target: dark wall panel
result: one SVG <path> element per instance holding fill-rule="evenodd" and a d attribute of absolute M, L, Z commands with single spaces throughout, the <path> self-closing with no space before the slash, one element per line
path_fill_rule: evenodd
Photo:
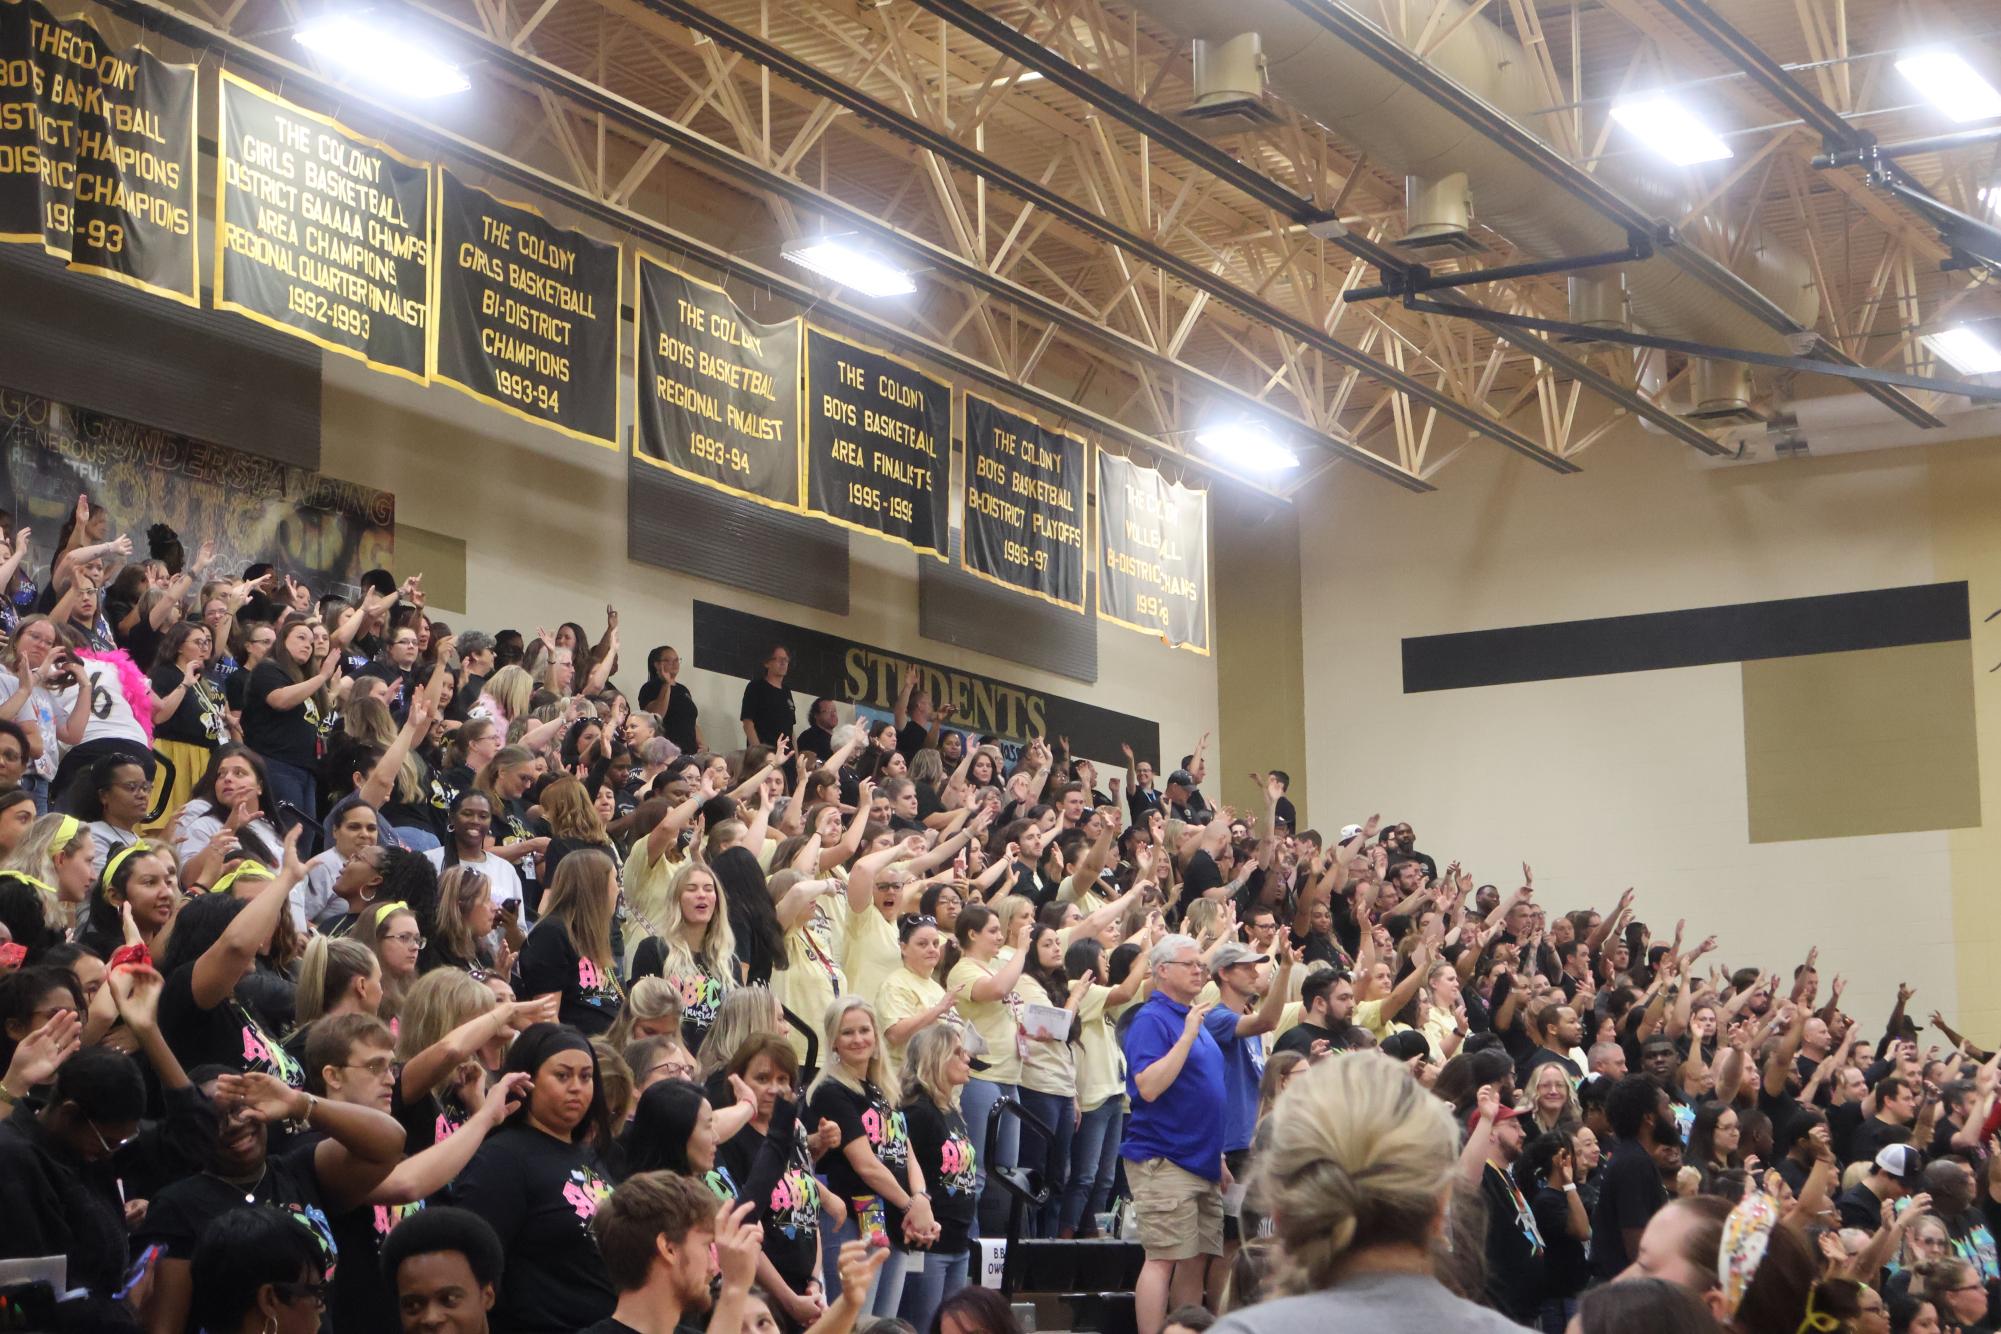
<path fill-rule="evenodd" d="M 232 314 L 198 310 L 94 276 L 71 273 L 36 248 L 18 245 L 0 247 L 0 384 L 190 437 L 317 471 L 320 464 L 320 351 Z"/>
<path fill-rule="evenodd" d="M 1097 621 L 1094 615 L 1069 612 L 964 573 L 956 564 L 961 533 L 955 529 L 951 536 L 953 565 L 926 558 L 918 560 L 919 632 L 923 637 L 1032 666 L 1090 684 L 1098 679 Z M 1086 569 L 1085 607 L 1095 606 L 1095 572 Z"/>
<path fill-rule="evenodd" d="M 824 522 L 781 512 L 730 496 L 628 456 L 628 558 L 845 616 L 851 603 L 848 531 Z"/>
<path fill-rule="evenodd" d="M 1969 639 L 1968 584 L 1956 582 L 1411 638 L 1402 641 L 1405 693 L 1665 669 Z"/>

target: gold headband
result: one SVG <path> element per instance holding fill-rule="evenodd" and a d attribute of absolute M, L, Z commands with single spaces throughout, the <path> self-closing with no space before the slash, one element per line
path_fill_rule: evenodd
<path fill-rule="evenodd" d="M 275 879 L 275 875 L 270 869 L 254 859 L 245 859 L 234 868 L 222 875 L 212 884 L 207 892 L 213 894 L 228 894 L 239 877 Z"/>
<path fill-rule="evenodd" d="M 100 885 L 109 887 L 117 868 L 132 856 L 153 851 L 153 846 L 142 839 L 129 844 L 117 851 L 108 859 L 100 876 Z"/>
<path fill-rule="evenodd" d="M 388 916 L 399 911 L 410 911 L 407 903 L 402 901 L 391 901 L 376 906 L 373 911 L 373 926 L 378 930 Z"/>

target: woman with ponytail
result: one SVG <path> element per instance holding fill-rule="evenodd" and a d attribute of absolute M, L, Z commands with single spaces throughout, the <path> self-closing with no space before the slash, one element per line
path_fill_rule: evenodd
<path fill-rule="evenodd" d="M 1294 1296 L 1264 1302 L 1232 1314 L 1214 1327 L 1215 1334 L 1304 1334 L 1311 1330 L 1355 1328 L 1382 1334 L 1426 1334 L 1447 1329 L 1470 1334 L 1519 1334 L 1520 1325 L 1452 1294 L 1435 1276 L 1434 1250 L 1444 1235 L 1460 1140 L 1448 1107 L 1425 1090 L 1398 1062 L 1374 1054 L 1356 1053 L 1317 1064 L 1279 1096 L 1269 1150 L 1259 1160 L 1253 1192 L 1268 1203 L 1285 1260 L 1282 1283 Z M 1148 1270 L 1164 1262 L 1148 1254 Z"/>
<path fill-rule="evenodd" d="M 362 940 L 351 938 L 336 939 L 317 933 L 308 942 L 299 971 L 294 1015 L 296 1026 L 282 1044 L 288 1054 L 302 1062 L 310 1027 L 321 1018 L 350 1013 L 377 1015 L 383 996 L 382 974 L 376 956 Z"/>

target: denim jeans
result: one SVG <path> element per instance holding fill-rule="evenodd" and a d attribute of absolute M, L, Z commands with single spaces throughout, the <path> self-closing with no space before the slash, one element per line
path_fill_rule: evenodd
<path fill-rule="evenodd" d="M 294 806 L 309 820 L 318 820 L 317 785 L 315 775 L 309 770 L 267 757 L 264 761 L 267 775 L 268 795 L 273 801 L 284 801 Z"/>
<path fill-rule="evenodd" d="M 944 1299 L 967 1285 L 971 1252 L 962 1250 L 955 1255 L 932 1253 L 912 1253 L 905 1279 L 900 1316 L 920 1334 L 926 1334 L 937 1310 Z"/>
<path fill-rule="evenodd" d="M 871 1283 L 868 1298 L 863 1302 L 862 1314 L 896 1318 L 903 1294 L 907 1266 L 920 1257 L 902 1249 L 901 1237 L 892 1237 L 888 1260 Z M 843 1242 L 859 1240 L 861 1236 L 854 1212 L 851 1208 L 849 1216 L 838 1230 L 822 1229 L 822 1284 L 826 1300 L 830 1306 L 840 1297 L 839 1254 Z"/>
<path fill-rule="evenodd" d="M 425 852 L 439 848 L 443 845 L 431 830 L 416 827 L 400 826 L 390 826 L 391 830 L 397 842 L 406 849 L 415 852 Z"/>
<path fill-rule="evenodd" d="M 50 786 L 50 779 L 31 770 L 23 773 L 19 786 L 33 797 L 38 817 L 48 813 Z"/>
<path fill-rule="evenodd" d="M 1023 1088 L 1020 1096 L 1025 1109 L 1051 1129 L 1052 1137 L 1046 1141 L 1038 1132 L 1029 1129 L 1023 1136 L 1020 1161 L 1023 1165 L 1040 1170 L 1049 1195 L 1043 1207 L 1033 1217 L 1029 1235 L 1051 1238 L 1057 1235 L 1062 1196 L 1071 1173 L 1073 1140 L 1076 1129 L 1074 1098 Z"/>
<path fill-rule="evenodd" d="M 988 1192 L 989 1173 L 995 1167 L 1019 1162 L 1020 1121 L 1012 1116 L 1003 1116 L 994 1152 L 988 1153 L 987 1127 L 1000 1097 L 1020 1097 L 1017 1086 L 1000 1084 L 973 1077 L 962 1089 L 961 1107 L 980 1167 L 980 1180 L 976 1193 L 976 1214 L 971 1236 L 997 1235 L 1003 1231 L 1009 1203 L 1002 1188 Z M 986 1201 L 990 1193 L 994 1198 L 993 1204 Z"/>
<path fill-rule="evenodd" d="M 1059 1218 L 1059 1226 L 1080 1229 L 1087 1214 L 1094 1216 L 1107 1208 L 1115 1176 L 1123 1123 L 1122 1099 L 1115 1095 L 1083 1114 L 1072 1145 L 1069 1180 L 1063 1196 Z"/>

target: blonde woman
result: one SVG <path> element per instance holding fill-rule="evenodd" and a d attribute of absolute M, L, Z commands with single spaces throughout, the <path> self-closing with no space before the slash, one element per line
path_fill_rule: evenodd
<path fill-rule="evenodd" d="M 514 719 L 527 718 L 535 686 L 532 676 L 518 665 L 511 664 L 496 671 L 488 680 L 473 711 L 474 716 L 491 718 L 503 736 Z"/>
<path fill-rule="evenodd" d="M 608 1033 L 607 1039 L 624 1053 L 636 1042 L 658 1037 L 670 1039 L 680 1049 L 693 1053 L 681 1040 L 681 993 L 674 984 L 659 976 L 645 976 L 631 979 L 619 1020 Z M 628 1054 L 627 1059 L 637 1075 L 643 1077 L 644 1073 Z"/>
<path fill-rule="evenodd" d="M 357 932 L 373 952 L 380 965 L 381 1000 L 377 1012 L 385 1022 L 396 1018 L 405 995 L 418 976 L 418 963 L 426 942 L 415 914 L 405 902 L 390 902 L 373 907 L 365 914 Z"/>
<path fill-rule="evenodd" d="M 49 926 L 66 931 L 75 921 L 79 907 L 88 901 L 96 879 L 97 859 L 96 843 L 89 826 L 69 814 L 49 814 L 38 818 L 0 868 L 0 877 L 22 881 L 38 891 Z"/>
<path fill-rule="evenodd" d="M 848 1217 L 839 1229 L 822 1233 L 822 1276 L 834 1275 L 841 1243 L 856 1240 L 891 1251 L 889 1260 L 872 1284 L 862 1309 L 878 1316 L 894 1316 L 899 1308 L 910 1247 L 927 1246 L 939 1238 L 921 1167 L 911 1161 L 909 1137 L 894 1079 L 885 1069 L 882 1043 L 873 1006 L 859 997 L 847 994 L 828 1007 L 824 1027 L 833 1049 L 806 1096 L 811 1116 L 839 1126 L 839 1147 L 820 1158 L 828 1188 L 848 1207 Z M 837 1279 L 829 1282 L 829 1300 L 839 1296 Z"/>
<path fill-rule="evenodd" d="M 674 986 L 679 996 L 683 1040 L 691 1051 L 700 1048 L 726 995 L 736 984 L 738 972 L 734 937 L 715 876 L 704 864 L 688 863 L 675 875 L 661 907 L 657 931 L 637 946 L 631 973 L 632 978 L 661 977 Z"/>
<path fill-rule="evenodd" d="M 1524 1094 L 1525 1105 L 1522 1110 L 1533 1121 L 1536 1133 L 1551 1131 L 1562 1125 L 1575 1125 L 1581 1123 L 1582 1115 L 1570 1081 L 1560 1062 L 1546 1062 L 1537 1067 Z"/>
<path fill-rule="evenodd" d="M 543 819 L 551 834 L 543 861 L 543 876 L 546 880 L 556 875 L 562 861 L 579 850 L 594 849 L 610 857 L 616 867 L 622 862 L 584 783 L 573 777 L 562 777 L 542 789 L 540 803 Z"/>
<path fill-rule="evenodd" d="M 490 1078 L 502 1068 L 513 1033 L 554 1018 L 558 999 L 549 995 L 525 1002 L 499 1000 L 491 989 L 456 969 L 436 969 L 420 976 L 405 995 L 397 1027 L 397 1055 L 405 1124 L 410 1134 L 409 1152 L 414 1154 L 448 1137 L 480 1110 Z"/>
<path fill-rule="evenodd" d="M 1425 1091 L 1399 1063 L 1378 1054 L 1359 1052 L 1319 1063 L 1294 1080 L 1275 1102 L 1269 1146 L 1258 1162 L 1251 1188 L 1269 1209 L 1284 1257 L 1280 1289 L 1296 1294 L 1234 1312 L 1214 1327 L 1218 1334 L 1289 1334 L 1308 1329 L 1368 1329 L 1374 1334 L 1430 1334 L 1441 1329 L 1470 1334 L 1519 1334 L 1520 1327 L 1501 1315 L 1453 1295 L 1435 1276 L 1434 1248 L 1444 1235 L 1447 1206 L 1453 1192 L 1459 1138 L 1448 1107 Z M 1143 1275 L 1140 1327 L 1157 1329 L 1164 1317 L 1166 1284 L 1150 1295 Z"/>
<path fill-rule="evenodd" d="M 917 1033 L 906 1048 L 903 1114 L 909 1135 L 911 1158 L 927 1184 L 939 1235 L 926 1252 L 912 1257 L 905 1277 L 904 1308 L 914 1328 L 927 1330 L 941 1300 L 967 1285 L 970 1232 L 976 1212 L 980 1176 L 978 1152 L 960 1109 L 961 1093 L 971 1074 L 971 1060 L 958 1025 L 936 1022 Z"/>
<path fill-rule="evenodd" d="M 541 915 L 521 951 L 519 967 L 523 992 L 533 995 L 554 993 L 560 996 L 560 1021 L 590 1036 L 606 1033 L 617 1020 L 624 1001 L 615 973 L 610 931 L 620 884 L 611 857 L 595 848 L 571 852 L 551 879 L 543 898 Z"/>
<path fill-rule="evenodd" d="M 487 876 L 480 868 L 461 863 L 447 867 L 439 876 L 433 919 L 420 961 L 420 972 L 445 967 L 463 970 L 480 982 L 497 977 L 503 984 L 511 972 L 512 954 L 504 943 L 499 946 L 502 958 L 497 958 L 490 942 L 499 916 Z"/>

